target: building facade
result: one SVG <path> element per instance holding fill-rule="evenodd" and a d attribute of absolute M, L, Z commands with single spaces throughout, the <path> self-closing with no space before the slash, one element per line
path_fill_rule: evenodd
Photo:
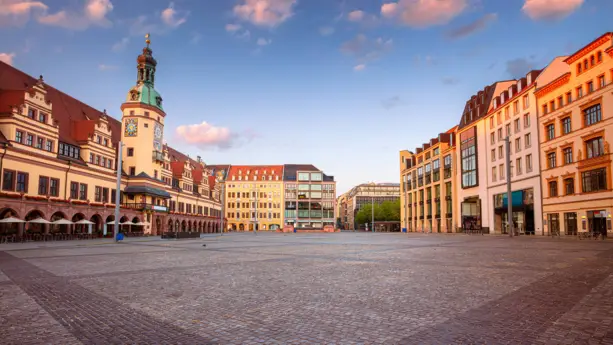
<path fill-rule="evenodd" d="M 512 188 L 511 200 L 513 208 L 513 226 L 519 229 L 520 233 L 533 234 L 542 234 L 542 226 L 540 220 L 542 216 L 539 159 L 537 104 L 535 93 L 537 82 L 541 71 L 531 71 L 525 77 L 515 81 L 509 88 L 494 96 L 492 105 L 485 119 L 485 124 L 487 128 L 487 138 L 485 150 L 488 154 L 485 164 L 485 169 L 487 180 L 487 198 L 489 202 L 489 209 L 486 213 L 491 233 L 507 233 L 508 214 L 507 181 L 510 177 Z M 505 138 L 509 138 L 510 148 L 511 175 L 507 177 L 507 153 Z"/>
<path fill-rule="evenodd" d="M 357 224 L 356 219 L 356 215 L 364 205 L 370 205 L 375 204 L 380 205 L 387 201 L 397 201 L 400 197 L 400 184 L 394 183 L 365 183 L 354 187 L 349 191 L 345 195 L 343 208 L 345 221 L 344 225 L 345 229 L 352 230 L 358 229 L 364 224 Z"/>
<path fill-rule="evenodd" d="M 2 191 L 0 195 L 0 218 L 13 216 L 27 220 L 41 218 L 51 221 L 62 219 L 93 221 L 93 226 L 62 225 L 46 226 L 27 224 L 26 231 L 91 232 L 101 234 L 112 233 L 112 226 L 105 225 L 114 220 L 115 197 L 119 195 L 121 206 L 121 221 L 143 222 L 149 224 L 137 229 L 148 233 L 159 234 L 165 231 L 190 231 L 211 232 L 220 230 L 220 216 L 219 189 L 209 184 L 210 171 L 202 160 L 194 160 L 163 143 L 165 113 L 160 95 L 155 89 L 155 76 L 157 64 L 148 43 L 137 59 L 137 72 L 136 85 L 129 90 L 122 106 L 121 122 L 48 85 L 42 77 L 36 79 L 0 61 L 0 143 L 2 150 L 0 161 Z M 116 188 L 116 177 L 119 142 L 123 142 L 122 151 L 122 176 L 119 194 Z M 16 230 L 10 225 L 2 225 L 4 232 Z M 134 230 L 132 226 L 124 226 L 124 231 Z"/>
<path fill-rule="evenodd" d="M 336 190 L 336 183 L 333 176 L 329 176 L 312 165 L 305 165 L 285 164 L 283 174 L 285 195 L 284 218 L 284 224 L 298 229 L 307 230 L 317 230 L 322 229 L 326 226 L 335 226 Z"/>
<path fill-rule="evenodd" d="M 454 206 L 455 194 L 455 158 L 456 154 L 455 136 L 458 128 L 455 127 L 417 148 L 414 153 L 407 151 L 401 151 L 400 155 L 401 173 L 401 226 L 409 232 L 455 232 L 454 220 L 457 210 Z"/>
<path fill-rule="evenodd" d="M 563 60 L 555 70 L 557 77 L 539 84 L 536 91 L 539 115 L 541 162 L 541 181 L 543 188 L 543 222 L 546 233 L 559 232 L 563 235 L 575 235 L 579 231 L 593 231 L 599 233 L 611 232 L 611 214 L 613 210 L 613 185 L 611 167 L 612 161 L 610 144 L 613 139 L 613 54 L 613 33 L 606 33 Z"/>

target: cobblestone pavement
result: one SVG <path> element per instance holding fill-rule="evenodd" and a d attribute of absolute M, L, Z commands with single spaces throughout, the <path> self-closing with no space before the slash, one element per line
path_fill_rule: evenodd
<path fill-rule="evenodd" d="M 65 242 L 40 245 L 16 244 L 0 247 L 0 257 L 0 344 L 522 344 L 613 344 L 613 242 L 564 240 L 535 237 L 514 239 L 492 236 L 346 233 L 328 234 L 233 234 L 186 241 L 134 240 L 119 244 L 101 241 Z"/>

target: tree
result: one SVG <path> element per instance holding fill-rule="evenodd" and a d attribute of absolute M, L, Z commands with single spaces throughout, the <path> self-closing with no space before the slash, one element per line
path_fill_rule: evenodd
<path fill-rule="evenodd" d="M 400 221 L 400 199 L 393 201 L 386 201 L 381 204 L 375 204 L 374 215 L 375 221 Z M 363 205 L 356 215 L 355 220 L 357 224 L 363 224 L 372 222 L 372 204 L 367 204 Z"/>

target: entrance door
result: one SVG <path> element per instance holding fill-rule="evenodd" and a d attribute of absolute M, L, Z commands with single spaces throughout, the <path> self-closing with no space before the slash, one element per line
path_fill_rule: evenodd
<path fill-rule="evenodd" d="M 452 233 L 453 231 L 452 224 L 452 220 L 450 219 L 446 219 L 446 227 L 447 233 Z"/>
<path fill-rule="evenodd" d="M 577 214 L 573 212 L 574 213 L 564 213 L 565 233 L 566 235 L 573 236 L 577 235 Z"/>
<path fill-rule="evenodd" d="M 440 219 L 436 219 L 436 225 L 437 233 L 441 233 L 441 219 L 439 218 Z"/>
<path fill-rule="evenodd" d="M 559 214 L 555 213 L 553 214 L 548 214 L 549 231 L 550 236 L 552 233 L 557 234 L 559 233 Z"/>
<path fill-rule="evenodd" d="M 588 229 L 596 235 L 601 235 L 605 236 L 607 231 L 606 226 L 606 211 L 587 211 L 588 225 Z"/>

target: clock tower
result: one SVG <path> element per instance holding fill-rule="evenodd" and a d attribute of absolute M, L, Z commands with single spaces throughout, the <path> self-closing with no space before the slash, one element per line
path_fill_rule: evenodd
<path fill-rule="evenodd" d="M 146 46 L 137 59 L 137 78 L 136 85 L 129 90 L 125 102 L 121 105 L 122 115 L 123 169 L 126 173 L 137 175 L 144 173 L 150 177 L 160 179 L 163 160 L 163 133 L 165 113 L 162 106 L 162 97 L 154 88 L 157 61 L 153 58 L 150 43 L 149 34 L 146 34 Z"/>

